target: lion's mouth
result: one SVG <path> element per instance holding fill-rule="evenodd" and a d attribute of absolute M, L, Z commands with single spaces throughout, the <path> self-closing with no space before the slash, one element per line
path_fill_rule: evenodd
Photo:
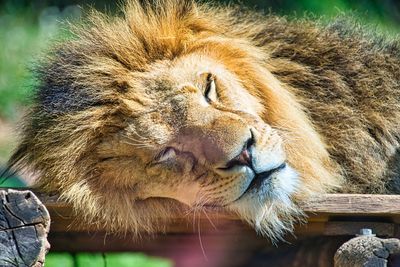
<path fill-rule="evenodd" d="M 246 195 L 252 192 L 253 191 L 260 190 L 261 187 L 270 180 L 273 179 L 273 175 L 282 171 L 287 168 L 287 166 L 286 162 L 283 162 L 283 163 L 276 167 L 263 172 L 257 173 L 256 173 L 247 187 L 238 197 L 229 203 L 223 205 L 219 205 L 215 203 L 209 203 L 204 205 L 203 207 L 214 211 L 219 211 L 231 204 L 235 203 L 239 201 Z"/>
<path fill-rule="evenodd" d="M 265 181 L 269 179 L 274 174 L 286 168 L 286 164 L 285 162 L 280 165 L 276 167 L 266 171 L 258 173 L 256 173 L 253 179 L 250 183 L 248 187 L 246 189 L 242 194 L 242 195 L 237 198 L 236 200 L 238 200 L 249 192 L 253 190 L 255 190 L 261 187 Z"/>

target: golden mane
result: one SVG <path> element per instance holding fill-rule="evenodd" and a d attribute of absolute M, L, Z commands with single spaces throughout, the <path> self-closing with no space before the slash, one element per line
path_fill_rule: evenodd
<path fill-rule="evenodd" d="M 346 190 L 364 192 L 368 186 L 375 192 L 385 192 L 387 178 L 382 178 L 385 171 L 380 164 L 387 165 L 398 145 L 398 128 L 400 93 L 388 92 L 392 106 L 385 111 L 363 114 L 368 122 L 355 129 L 362 129 L 356 136 L 343 132 L 349 129 L 340 121 L 325 122 L 319 114 L 328 114 L 338 107 L 355 121 L 356 114 L 350 115 L 355 109 L 360 114 L 360 109 L 353 105 L 355 91 L 367 88 L 366 83 L 356 88 L 346 84 L 344 74 L 327 63 L 328 59 L 320 59 L 305 47 L 295 43 L 302 41 L 319 53 L 336 60 L 341 50 L 333 51 L 323 48 L 328 46 L 323 37 L 334 43 L 350 56 L 356 53 L 356 49 L 347 48 L 351 45 L 362 48 L 365 36 L 356 36 L 353 42 L 336 28 L 325 28 L 321 25 L 306 21 L 289 22 L 283 19 L 233 8 L 197 4 L 190 0 L 180 1 L 167 0 L 147 3 L 132 0 L 127 3 L 122 17 L 109 17 L 94 11 L 80 26 L 71 28 L 75 36 L 70 40 L 56 45 L 37 70 L 38 88 L 36 103 L 25 121 L 21 142 L 8 165 L 19 171 L 29 166 L 39 174 L 38 185 L 48 190 L 61 190 L 61 197 L 70 202 L 90 220 L 104 222 L 114 230 L 146 231 L 152 232 L 162 226 L 159 222 L 164 220 L 178 212 L 181 205 L 166 199 L 162 205 L 155 200 L 148 200 L 145 205 L 138 200 L 132 208 L 130 194 L 134 188 L 126 187 L 127 181 L 119 180 L 97 180 L 97 159 L 93 152 L 101 139 L 123 127 L 122 115 L 132 115 L 132 106 L 139 110 L 146 106 L 146 99 L 125 100 L 122 96 L 132 78 L 131 72 L 145 72 L 154 63 L 161 60 L 174 60 L 193 53 L 210 55 L 231 70 L 246 88 L 264 106 L 263 121 L 284 132 L 284 144 L 288 161 L 300 175 L 301 187 L 295 199 L 305 198 L 310 194 L 336 190 L 343 184 L 353 184 Z M 375 58 L 373 70 L 386 66 L 381 72 L 389 81 L 382 81 L 382 88 L 399 87 L 399 56 L 394 56 L 385 64 L 382 59 L 391 54 L 400 54 L 397 44 L 378 50 L 370 40 L 372 49 L 370 57 Z M 343 89 L 342 105 L 330 105 L 329 98 L 318 91 L 323 87 L 319 82 L 329 80 L 333 87 Z M 362 163 L 351 159 L 341 151 L 365 161 L 367 172 L 371 166 L 380 170 L 372 173 L 370 183 L 361 170 Z M 386 148 L 375 155 L 363 155 L 379 143 Z M 358 78 L 372 80 L 361 67 L 349 64 L 345 68 L 353 67 L 366 75 Z M 369 149 L 359 153 L 359 144 L 366 145 Z M 368 90 L 380 99 L 381 104 L 384 98 L 375 91 Z M 347 172 L 353 172 L 353 179 L 351 183 Z M 311 69 L 320 69 L 320 76 L 316 73 Z M 290 228 L 290 222 L 281 228 Z M 384 117 L 385 113 L 393 118 Z"/>

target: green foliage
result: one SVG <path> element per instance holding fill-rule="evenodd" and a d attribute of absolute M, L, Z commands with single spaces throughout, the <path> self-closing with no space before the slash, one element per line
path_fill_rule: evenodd
<path fill-rule="evenodd" d="M 150 257 L 145 255 L 141 253 L 105 253 L 106 267 L 125 267 L 123 266 L 130 267 L 172 267 L 173 263 L 169 260 L 154 257 Z"/>
<path fill-rule="evenodd" d="M 46 257 L 45 266 L 48 267 L 75 267 L 74 264 L 74 258 L 71 254 L 67 253 L 49 253 Z M 98 266 L 101 267 L 101 266 L 102 265 Z"/>
<path fill-rule="evenodd" d="M 20 10 L 19 8 L 17 13 L 4 13 L 0 6 L 0 118 L 4 118 L 14 120 L 30 103 L 34 79 L 33 74 L 30 70 L 34 64 L 46 50 L 55 38 L 66 32 L 61 30 L 61 20 L 68 18 L 68 14 L 64 14 L 56 7 L 47 8 L 39 15 L 30 12 L 30 10 Z"/>
<path fill-rule="evenodd" d="M 105 267 L 105 255 L 98 253 L 80 253 L 75 256 L 76 262 L 76 267 Z"/>
<path fill-rule="evenodd" d="M 0 177 L 0 188 L 22 188 L 26 187 L 26 185 L 22 180 L 17 177 L 13 177 L 15 176 L 5 179 Z"/>
<path fill-rule="evenodd" d="M 29 104 L 28 97 L 30 89 L 29 88 L 32 81 L 32 76 L 26 67 L 34 54 L 42 47 L 45 40 L 39 32 L 37 25 L 33 22 L 29 14 L 20 14 L 12 16 L 8 15 L 1 16 L 0 41 L 0 116 L 12 119 L 17 116 L 18 109 L 22 106 Z"/>
<path fill-rule="evenodd" d="M 11 176 L 6 173 L 4 173 L 4 176 L 6 177 L 1 177 L 1 174 L 4 172 L 2 168 L 0 166 L 0 188 L 7 188 L 5 187 L 12 188 L 21 188 L 26 187 L 26 184 L 16 175 L 11 175 Z"/>
<path fill-rule="evenodd" d="M 46 267 L 172 267 L 173 265 L 172 261 L 165 259 L 147 256 L 141 253 L 107 253 L 103 254 L 99 253 L 79 253 L 74 256 L 74 255 L 66 253 L 49 253 L 46 257 Z"/>

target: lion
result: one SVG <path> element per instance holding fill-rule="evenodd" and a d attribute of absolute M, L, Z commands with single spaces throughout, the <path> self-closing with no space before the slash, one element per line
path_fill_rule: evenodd
<path fill-rule="evenodd" d="M 110 16 L 94 11 L 81 23 L 72 27 L 72 38 L 56 44 L 36 68 L 37 83 L 33 107 L 23 122 L 20 142 L 8 164 L 14 171 L 34 170 L 38 177 L 37 186 L 45 190 L 58 192 L 86 222 L 102 225 L 113 232 L 152 233 L 162 228 L 169 219 L 185 212 L 206 209 L 224 210 L 235 213 L 261 234 L 273 240 L 281 238 L 303 215 L 298 203 L 316 195 L 328 192 L 399 194 L 400 86 L 400 42 L 367 31 L 349 19 L 339 18 L 330 23 L 309 19 L 291 19 L 230 6 L 218 6 L 186 0 L 145 1 L 128 0 L 120 16 Z"/>

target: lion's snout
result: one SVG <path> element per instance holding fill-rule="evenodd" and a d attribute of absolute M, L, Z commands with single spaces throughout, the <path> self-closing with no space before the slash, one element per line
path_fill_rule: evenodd
<path fill-rule="evenodd" d="M 236 166 L 247 166 L 251 168 L 252 166 L 252 160 L 251 149 L 254 143 L 254 138 L 252 134 L 251 136 L 244 144 L 242 149 L 238 155 L 228 161 L 227 163 L 220 167 L 218 167 L 218 169 L 223 170 L 228 170 L 233 168 Z"/>

